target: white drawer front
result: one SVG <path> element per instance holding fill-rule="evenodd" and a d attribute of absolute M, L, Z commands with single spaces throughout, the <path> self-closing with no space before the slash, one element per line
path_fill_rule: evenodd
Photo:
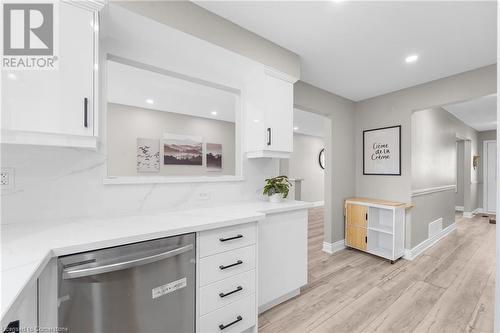
<path fill-rule="evenodd" d="M 251 223 L 247 224 L 239 225 L 223 228 L 201 232 L 199 235 L 199 251 L 200 257 L 204 257 L 234 249 L 244 247 L 250 245 L 255 244 L 256 234 L 256 223 Z"/>
<path fill-rule="evenodd" d="M 213 282 L 218 281 L 255 268 L 255 259 L 256 255 L 255 250 L 255 245 L 251 245 L 243 248 L 218 254 L 200 259 L 199 270 L 200 268 L 200 286 L 204 286 Z"/>
<path fill-rule="evenodd" d="M 199 332 L 204 333 L 209 333 L 213 332 L 222 333 L 239 333 L 255 325 L 256 325 L 255 302 L 255 294 L 251 295 L 210 313 L 200 317 L 200 325 Z M 220 325 L 227 325 L 235 321 L 235 323 L 223 329 L 221 329 Z"/>
<path fill-rule="evenodd" d="M 255 270 L 251 270 L 214 283 L 201 288 L 199 296 L 200 304 L 200 314 L 203 315 L 243 298 L 251 294 L 255 293 L 256 274 Z"/>

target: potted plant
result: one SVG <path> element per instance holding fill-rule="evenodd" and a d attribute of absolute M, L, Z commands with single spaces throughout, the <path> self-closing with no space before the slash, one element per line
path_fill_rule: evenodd
<path fill-rule="evenodd" d="M 263 190 L 263 194 L 269 196 L 269 200 L 274 203 L 281 202 L 282 199 L 287 197 L 289 192 L 289 188 L 291 184 L 287 176 L 283 175 L 277 177 L 266 179 L 266 184 Z"/>

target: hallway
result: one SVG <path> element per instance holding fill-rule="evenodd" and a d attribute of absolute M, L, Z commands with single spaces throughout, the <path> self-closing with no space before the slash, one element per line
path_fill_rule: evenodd
<path fill-rule="evenodd" d="M 494 311 L 495 225 L 489 224 L 488 219 L 478 215 L 471 219 L 456 217 L 457 229 L 413 261 L 399 260 L 393 265 L 379 258 L 354 250 L 343 250 L 331 255 L 322 252 L 323 232 L 322 208 L 316 208 L 309 211 L 309 284 L 302 289 L 301 295 L 259 315 L 259 332 L 449 332 L 492 332 Z"/>

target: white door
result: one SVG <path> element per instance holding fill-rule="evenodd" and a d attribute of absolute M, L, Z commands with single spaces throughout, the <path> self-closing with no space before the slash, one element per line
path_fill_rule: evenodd
<path fill-rule="evenodd" d="M 60 2 L 59 29 L 59 69 L 44 71 L 2 71 L 2 128 L 10 130 L 93 136 L 93 96 L 94 30 L 94 12 L 79 8 L 64 2 Z M 84 122 L 85 108 L 85 98 L 87 106 L 87 127 Z"/>
<path fill-rule="evenodd" d="M 485 142 L 486 146 L 486 168 L 484 178 L 484 183 L 486 187 L 486 208 L 487 212 L 496 212 L 496 177 L 497 179 L 496 170 L 496 155 L 497 157 L 496 141 L 489 141 Z"/>

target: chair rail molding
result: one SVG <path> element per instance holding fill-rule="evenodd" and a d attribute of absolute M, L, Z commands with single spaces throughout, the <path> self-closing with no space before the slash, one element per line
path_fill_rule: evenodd
<path fill-rule="evenodd" d="M 411 195 L 412 197 L 430 194 L 439 192 L 453 190 L 454 192 L 456 188 L 456 184 L 452 184 L 454 185 L 448 185 L 435 187 L 427 188 L 422 189 L 412 190 Z"/>

